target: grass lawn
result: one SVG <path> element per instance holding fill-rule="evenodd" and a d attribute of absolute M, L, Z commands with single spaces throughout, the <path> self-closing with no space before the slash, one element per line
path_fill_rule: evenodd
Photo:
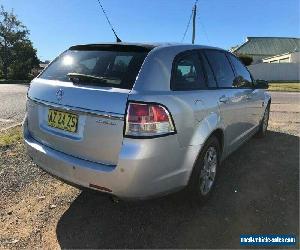
<path fill-rule="evenodd" d="M 21 126 L 17 126 L 0 132 L 0 147 L 3 146 L 7 146 L 13 144 L 18 141 L 23 137 L 22 132 L 22 128 Z"/>
<path fill-rule="evenodd" d="M 300 92 L 300 83 L 269 83 L 269 87 L 268 90 L 271 91 L 279 91 L 296 92 Z"/>

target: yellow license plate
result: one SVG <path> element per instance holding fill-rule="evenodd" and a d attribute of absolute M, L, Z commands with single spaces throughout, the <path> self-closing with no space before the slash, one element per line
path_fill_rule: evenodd
<path fill-rule="evenodd" d="M 66 112 L 59 111 L 57 110 L 49 109 L 48 114 L 48 125 L 59 129 L 74 133 L 77 131 L 78 119 L 78 115 Z"/>

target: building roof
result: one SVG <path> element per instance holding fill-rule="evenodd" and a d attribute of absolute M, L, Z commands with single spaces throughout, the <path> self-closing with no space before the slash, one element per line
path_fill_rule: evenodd
<path fill-rule="evenodd" d="M 242 54 L 259 55 L 269 56 L 281 54 L 289 52 L 299 51 L 300 49 L 300 38 L 277 37 L 247 37 L 247 39 L 245 43 L 238 47 L 233 49 L 233 52 Z"/>

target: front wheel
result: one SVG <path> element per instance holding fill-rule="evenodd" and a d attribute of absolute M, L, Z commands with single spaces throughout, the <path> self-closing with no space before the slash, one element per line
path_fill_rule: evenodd
<path fill-rule="evenodd" d="M 257 133 L 257 137 L 262 138 L 266 136 L 268 125 L 270 109 L 270 105 L 269 103 L 265 110 L 264 115 L 261 122 L 259 129 Z"/>
<path fill-rule="evenodd" d="M 217 170 L 219 165 L 220 159 L 220 147 L 218 139 L 214 135 L 207 140 L 204 146 L 194 167 L 189 185 L 192 193 L 193 199 L 199 202 L 203 202 L 207 200 L 210 196 L 213 189 L 214 188 L 217 175 Z"/>

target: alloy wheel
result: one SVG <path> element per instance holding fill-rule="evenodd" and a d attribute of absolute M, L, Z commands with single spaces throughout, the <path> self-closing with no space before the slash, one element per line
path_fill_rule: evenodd
<path fill-rule="evenodd" d="M 263 125 L 262 123 L 263 128 L 263 132 L 265 133 L 267 129 L 268 125 L 269 115 L 269 107 L 267 107 L 265 111 L 265 113 L 263 119 Z"/>
<path fill-rule="evenodd" d="M 214 183 L 216 175 L 216 171 L 218 162 L 218 155 L 217 150 L 215 147 L 211 146 L 207 150 L 204 157 L 203 165 L 201 169 L 200 176 L 200 191 L 202 195 L 204 195 L 208 194 L 212 187 Z"/>

